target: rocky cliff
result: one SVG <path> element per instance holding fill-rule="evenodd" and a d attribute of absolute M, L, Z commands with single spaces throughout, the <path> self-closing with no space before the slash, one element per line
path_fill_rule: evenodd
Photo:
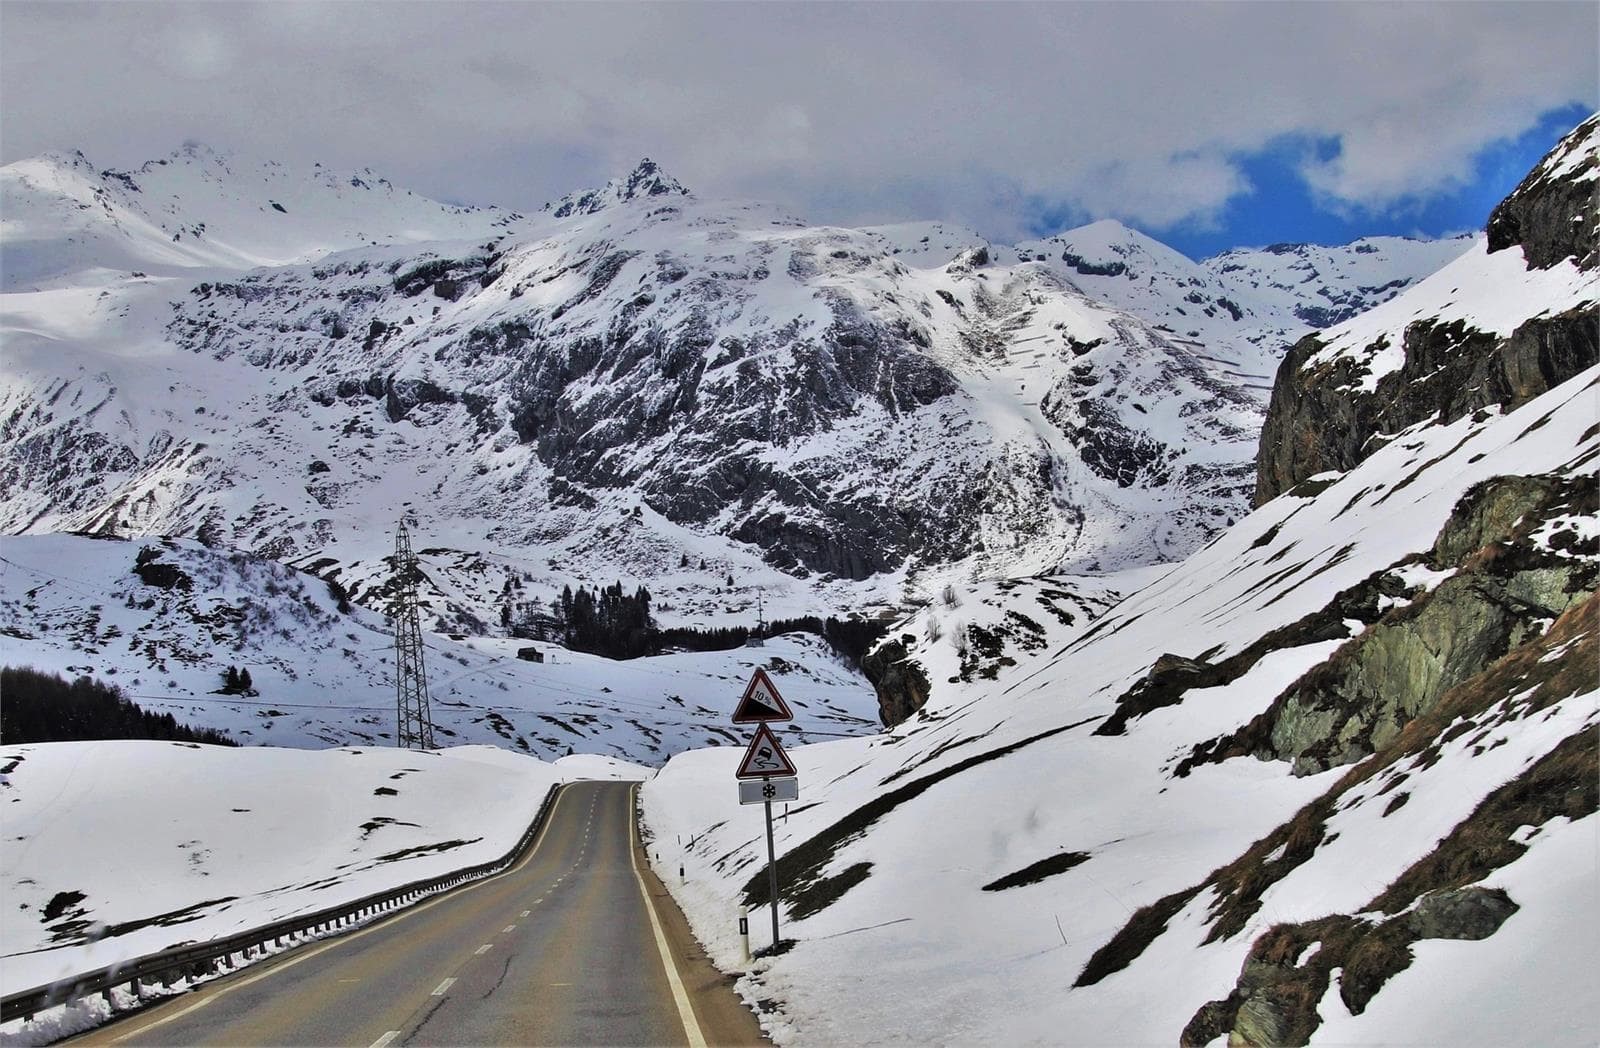
<path fill-rule="evenodd" d="M 1346 471 L 1409 427 L 1425 422 L 1449 422 L 1480 410 L 1510 410 L 1569 379 L 1600 359 L 1600 330 L 1596 185 L 1600 122 L 1592 117 L 1569 134 L 1491 214 L 1487 236 L 1478 246 L 1403 296 L 1404 308 L 1393 302 L 1329 331 L 1306 336 L 1292 347 L 1279 368 L 1260 441 L 1255 501 L 1259 505 L 1318 473 Z"/>

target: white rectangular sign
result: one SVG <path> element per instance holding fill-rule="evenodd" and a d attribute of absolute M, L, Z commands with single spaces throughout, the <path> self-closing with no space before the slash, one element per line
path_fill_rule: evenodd
<path fill-rule="evenodd" d="M 754 780 L 742 780 L 738 782 L 740 804 L 756 804 L 771 801 L 798 801 L 798 777 L 785 777 Z"/>

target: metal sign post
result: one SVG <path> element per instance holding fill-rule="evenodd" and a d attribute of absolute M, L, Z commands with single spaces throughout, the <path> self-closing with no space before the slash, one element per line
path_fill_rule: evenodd
<path fill-rule="evenodd" d="M 778 891 L 772 811 L 772 804 L 770 800 L 764 802 L 766 822 L 766 834 L 769 865 L 769 892 L 771 903 L 772 943 L 775 951 L 779 940 Z"/>
<path fill-rule="evenodd" d="M 754 723 L 759 726 L 734 776 L 739 782 L 741 803 L 762 803 L 765 812 L 768 861 L 768 883 L 771 909 L 772 943 L 774 950 L 780 941 L 778 906 L 779 902 L 772 807 L 773 799 L 792 800 L 798 798 L 798 781 L 795 768 L 767 723 L 790 720 L 793 714 L 765 672 L 757 668 L 736 709 L 733 719 L 736 724 Z"/>

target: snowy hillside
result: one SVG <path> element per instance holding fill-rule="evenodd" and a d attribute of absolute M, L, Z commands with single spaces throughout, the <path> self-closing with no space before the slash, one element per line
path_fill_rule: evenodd
<path fill-rule="evenodd" d="M 771 1027 L 782 1044 L 856 1040 L 868 1028 L 875 1043 L 1059 1041 L 1062 1031 L 1115 1031 L 1118 1041 L 1171 1044 L 1211 1001 L 1225 1001 L 1269 928 L 1376 908 L 1395 914 L 1442 881 L 1423 868 L 1408 895 L 1383 892 L 1417 864 L 1454 862 L 1435 847 L 1489 798 L 1532 788 L 1578 754 L 1576 807 L 1517 806 L 1480 831 L 1512 835 L 1503 859 L 1467 878 L 1506 891 L 1519 909 L 1492 944 L 1429 943 L 1367 1014 L 1370 993 L 1329 970 L 1354 965 L 1342 952 L 1314 961 L 1315 927 L 1279 962 L 1302 974 L 1331 1039 L 1369 1043 L 1407 1036 L 1417 1018 L 1383 996 L 1456 983 L 1463 966 L 1477 984 L 1496 979 L 1496 994 L 1456 993 L 1427 1036 L 1458 1044 L 1526 1040 L 1555 1045 L 1592 1042 L 1600 1004 L 1586 975 L 1596 963 L 1594 740 L 1597 728 L 1594 506 L 1553 501 L 1521 530 L 1532 533 L 1537 565 L 1577 557 L 1589 589 L 1529 611 L 1544 628 L 1500 675 L 1469 676 L 1408 734 L 1382 728 L 1379 756 L 1297 778 L 1290 744 L 1278 760 L 1215 759 L 1283 694 L 1317 667 L 1351 659 L 1366 636 L 1378 660 L 1404 636 L 1412 605 L 1437 593 L 1440 608 L 1480 582 L 1456 562 L 1426 555 L 1465 493 L 1495 475 L 1574 475 L 1592 496 L 1599 446 L 1591 428 L 1597 371 L 1592 369 L 1509 416 L 1436 428 L 1385 449 L 1313 498 L 1281 497 L 1082 633 L 1050 622 L 1045 645 L 1007 649 L 1017 662 L 990 682 L 938 683 L 922 713 L 884 737 L 798 748 L 802 799 L 778 830 L 791 953 L 756 966 L 745 993 L 785 1002 Z M 719 964 L 740 968 L 729 912 L 737 900 L 764 901 L 759 813 L 735 805 L 732 750 L 680 755 L 645 790 L 646 819 L 660 840 L 694 837 L 686 887 L 673 886 Z M 1461 678 L 1448 649 L 1429 673 L 1440 686 Z M 1100 730 L 1142 698 L 1149 709 L 1113 735 Z M 1093 983 L 1063 992 L 1099 958 Z M 1521 967 L 1529 952 L 1552 956 L 1551 964 Z M 1420 621 L 1418 630 L 1452 630 L 1446 620 Z M 1311 732 L 1328 719 L 1302 712 Z"/>
<path fill-rule="evenodd" d="M 463 747 L 425 753 L 392 749 L 233 749 L 177 743 L 123 741 L 12 746 L 0 753 L 0 801 L 6 805 L 7 843 L 0 866 L 7 906 L 0 984 L 7 995 L 182 943 L 218 938 L 501 857 L 517 843 L 554 784 L 576 778 L 639 778 L 644 768 L 594 757 L 569 758 L 550 764 L 490 747 Z"/>
<path fill-rule="evenodd" d="M 219 729 L 240 743 L 273 746 L 393 745 L 395 725 L 393 631 L 381 615 L 356 606 L 344 612 L 324 582 L 269 561 L 212 552 L 191 542 L 144 543 L 65 536 L 7 538 L 0 545 L 0 663 L 115 684 L 144 709 L 171 714 L 181 723 Z M 488 744 L 552 760 L 568 752 L 604 754 L 650 765 L 688 747 L 736 743 L 726 720 L 756 666 L 765 667 L 797 714 L 793 737 L 862 733 L 878 724 L 872 688 L 819 638 L 805 633 L 769 639 L 764 648 L 617 661 L 534 642 L 547 661 L 538 664 L 515 657 L 530 642 L 506 638 L 455 639 L 440 632 L 425 637 L 433 717 L 441 745 Z M 223 694 L 223 675 L 230 665 L 250 671 L 251 692 Z"/>
<path fill-rule="evenodd" d="M 688 840 L 685 883 L 671 885 L 720 965 L 749 972 L 739 982 L 779 1043 L 1304 1043 L 1593 1044 L 1600 1031 L 1597 901 L 1600 617 L 1596 306 L 1549 285 L 1576 264 L 1593 290 L 1593 243 L 1554 257 L 1527 221 L 1520 241 L 1498 242 L 1503 287 L 1521 288 L 1513 317 L 1443 355 L 1449 370 L 1519 377 L 1473 390 L 1489 403 L 1442 414 L 1423 383 L 1415 399 L 1333 381 L 1312 400 L 1292 394 L 1327 371 L 1301 364 L 1319 346 L 1363 345 L 1359 317 L 1329 331 L 1281 369 L 1266 433 L 1302 432 L 1302 447 L 1345 439 L 1340 417 L 1354 418 L 1362 455 L 1289 480 L 1237 525 L 1088 624 L 1036 615 L 1038 593 L 1024 590 L 1014 608 L 1043 629 L 1012 629 L 984 672 L 964 673 L 973 631 L 906 628 L 898 659 L 928 682 L 926 706 L 884 736 L 798 748 L 801 796 L 777 830 L 786 953 L 744 965 L 730 913 L 767 902 L 760 811 L 735 804 L 732 752 L 686 752 L 643 788 L 646 821 L 659 841 Z M 1448 324 L 1447 307 L 1426 284 L 1402 293 L 1388 308 L 1407 318 L 1405 370 L 1438 364 L 1411 358 L 1411 332 Z M 1523 368 L 1518 331 L 1549 316 L 1570 318 L 1561 331 L 1590 331 Z M 1563 185 L 1539 183 L 1520 213 L 1538 214 Z M 1371 430 L 1393 403 L 1412 411 L 1396 428 Z M 975 613 L 984 625 L 1004 616 L 1003 604 Z M 1476 252 L 1454 264 L 1469 273 L 1484 263 Z"/>
<path fill-rule="evenodd" d="M 126 174 L 96 172 L 82 157 L 37 158 L 5 169 L 5 373 L 0 386 L 0 527 L 11 534 L 74 531 L 191 536 L 336 576 L 359 599 L 380 583 L 394 519 L 410 511 L 435 558 L 437 594 L 460 623 L 498 621 L 508 573 L 528 576 L 527 598 L 545 601 L 575 580 L 615 577 L 675 593 L 668 622 L 745 625 L 758 587 L 776 616 L 924 603 L 951 581 L 1170 562 L 1197 548 L 1245 510 L 1274 333 L 1306 328 L 1145 237 L 1134 269 L 1159 262 L 1159 282 L 1095 276 L 1095 259 L 1134 233 L 1105 222 L 1029 248 L 1006 248 L 937 222 L 849 230 L 811 226 L 764 205 L 700 201 L 651 163 L 601 189 L 575 193 L 533 217 L 451 208 L 406 193 L 369 174 L 298 173 L 194 147 Z M 1210 297 L 1192 324 L 1175 322 L 1197 279 Z M 1423 264 L 1398 255 L 1389 285 Z M 1221 299 L 1256 312 L 1234 319 Z"/>
<path fill-rule="evenodd" d="M 7 292 L 105 285 L 132 278 L 178 276 L 195 269 L 218 268 L 238 270 L 308 261 L 338 250 L 373 244 L 410 243 L 489 236 L 513 224 L 521 216 L 499 210 L 450 207 L 399 189 L 371 171 L 337 172 L 317 165 L 308 175 L 276 163 L 216 152 L 203 145 L 188 144 L 171 155 L 126 172 L 97 169 L 82 153 L 50 154 L 0 167 L 0 289 Z"/>

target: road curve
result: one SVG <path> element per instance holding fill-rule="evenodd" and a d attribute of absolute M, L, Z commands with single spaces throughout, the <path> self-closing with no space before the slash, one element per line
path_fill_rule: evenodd
<path fill-rule="evenodd" d="M 712 1045 L 765 1043 L 755 1019 L 730 989 L 731 980 L 709 965 L 666 892 L 645 864 L 634 824 L 633 784 L 585 781 L 563 787 L 531 851 L 508 872 L 410 908 L 345 936 L 300 948 L 98 1029 L 73 1043 L 188 1045 Z"/>

